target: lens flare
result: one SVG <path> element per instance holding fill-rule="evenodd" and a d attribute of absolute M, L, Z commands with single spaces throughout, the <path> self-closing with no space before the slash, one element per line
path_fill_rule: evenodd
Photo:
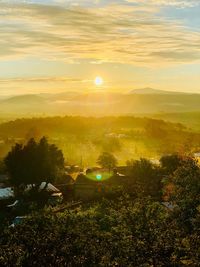
<path fill-rule="evenodd" d="M 102 175 L 101 174 L 97 174 L 96 177 L 96 178 L 99 182 L 102 178 Z"/>

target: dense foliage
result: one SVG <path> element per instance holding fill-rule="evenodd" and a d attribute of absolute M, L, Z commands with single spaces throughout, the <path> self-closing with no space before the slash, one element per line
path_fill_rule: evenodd
<path fill-rule="evenodd" d="M 129 165 L 129 170 L 128 175 L 138 193 L 144 196 L 150 196 L 155 198 L 160 199 L 162 191 L 162 181 L 163 177 L 161 168 L 159 166 L 155 165 L 150 161 L 146 159 L 142 158 L 139 160 L 131 160 L 127 162 L 128 167 Z"/>
<path fill-rule="evenodd" d="M 162 204 L 145 198 L 132 200 L 127 195 L 114 200 L 103 200 L 99 203 L 94 204 L 89 207 L 85 206 L 74 211 L 67 211 L 63 213 L 55 214 L 50 211 L 42 213 L 36 214 L 28 219 L 21 225 L 8 229 L 1 233 L 0 238 L 0 266 L 91 266 L 153 266 L 157 267 L 162 266 L 199 266 L 200 251 L 198 246 L 199 242 L 198 236 L 199 230 L 199 214 L 195 217 L 193 230 L 189 233 L 185 231 L 183 227 L 175 217 L 173 212 L 166 209 Z"/>
<path fill-rule="evenodd" d="M 11 184 L 17 187 L 22 187 L 27 185 L 31 185 L 36 188 L 43 182 L 49 183 L 54 181 L 56 177 L 64 168 L 64 158 L 61 150 L 60 150 L 54 145 L 48 143 L 47 139 L 44 137 L 37 143 L 34 139 L 30 139 L 26 145 L 16 144 L 8 154 L 5 159 L 5 164 L 10 177 Z"/>
<path fill-rule="evenodd" d="M 149 267 L 200 267 L 200 168 L 197 161 L 191 156 L 175 155 L 161 157 L 161 165 L 157 166 L 147 159 L 130 160 L 127 167 L 128 175 L 122 176 L 116 172 L 105 184 L 110 181 L 110 191 L 99 193 L 99 198 L 94 198 L 92 202 L 88 202 L 73 210 L 62 206 L 58 209 L 52 208 L 41 209 L 28 214 L 19 225 L 12 227 L 5 225 L 0 234 L 0 266 L 21 266 L 25 267 L 34 266 L 46 266 L 91 267 L 95 266 L 104 267 L 111 266 L 130 267 L 134 266 Z M 42 178 L 46 172 L 51 179 L 57 170 L 52 165 L 59 161 L 58 168 L 63 166 L 62 154 L 55 146 L 49 145 L 44 138 L 38 143 L 32 139 L 25 146 L 16 145 L 5 160 L 6 164 L 13 172 L 13 184 L 22 176 L 28 172 L 21 172 L 21 161 L 33 172 L 28 179 Z M 112 187 L 116 178 L 126 183 L 128 187 Z M 37 162 L 43 171 L 35 176 L 36 170 L 30 168 Z M 163 194 L 169 187 L 167 202 L 163 200 Z M 105 158 L 111 160 L 115 157 L 111 154 L 107 153 Z M 41 155 L 41 165 L 36 156 Z M 50 150 L 53 154 L 44 154 Z M 34 181 L 26 180 L 26 184 Z M 20 175 L 17 173 L 19 165 Z M 29 161 L 32 156 L 34 161 Z M 44 147 L 49 149 L 43 151 Z M 112 167 L 108 164 L 107 168 Z"/>

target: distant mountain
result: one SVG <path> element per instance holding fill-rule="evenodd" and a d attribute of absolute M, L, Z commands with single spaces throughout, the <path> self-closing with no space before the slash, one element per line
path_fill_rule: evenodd
<path fill-rule="evenodd" d="M 43 93 L 38 95 L 46 99 L 54 101 L 55 99 L 55 101 L 58 100 L 58 101 L 60 100 L 64 101 L 65 100 L 69 100 L 79 95 L 80 95 L 80 93 L 75 91 L 66 91 L 68 92 L 54 93 Z"/>
<path fill-rule="evenodd" d="M 146 88 L 134 89 L 129 92 L 129 94 L 143 94 L 141 95 L 146 94 L 163 94 L 161 95 L 166 94 L 164 95 L 169 94 L 184 94 L 186 93 L 180 92 L 168 91 L 155 89 L 147 87 Z"/>
<path fill-rule="evenodd" d="M 26 94 L 28 95 L 23 95 L 15 96 L 5 99 L 4 98 L 1 102 L 1 105 L 18 104 L 18 105 L 20 104 L 24 105 L 25 103 L 25 105 L 30 104 L 37 104 L 44 103 L 44 99 L 41 97 L 37 95 L 31 94 Z"/>
<path fill-rule="evenodd" d="M 151 88 L 144 88 L 131 91 L 129 94 L 104 92 L 95 92 L 84 94 L 75 92 L 52 94 L 24 95 L 11 97 L 11 98 L 0 100 L 0 115 L 7 114 L 11 114 L 23 116 L 38 115 L 68 115 L 103 116 L 107 115 L 148 114 L 163 112 L 167 113 L 184 112 L 193 112 L 200 111 L 200 94 L 195 94 L 177 93 L 153 89 Z"/>
<path fill-rule="evenodd" d="M 37 95 L 20 95 L 18 96 L 14 96 L 0 101 L 0 113 L 1 115 L 6 114 L 25 115 L 38 113 L 43 113 L 47 106 L 48 101 L 45 99 Z"/>
<path fill-rule="evenodd" d="M 76 96 L 71 99 L 74 101 L 84 101 L 84 103 L 98 103 L 107 102 L 112 103 L 110 102 L 115 102 L 122 99 L 124 95 L 124 94 L 119 93 L 103 92 L 91 92 L 93 93 L 81 94 Z"/>

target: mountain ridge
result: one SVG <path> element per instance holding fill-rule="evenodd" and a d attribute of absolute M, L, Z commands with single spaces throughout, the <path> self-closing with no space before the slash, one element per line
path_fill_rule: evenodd
<path fill-rule="evenodd" d="M 1 114 L 11 113 L 14 114 L 26 115 L 27 113 L 32 114 L 61 115 L 67 114 L 74 115 L 95 115 L 99 116 L 103 115 L 138 114 L 144 113 L 171 112 L 185 112 L 200 111 L 200 94 L 174 93 L 156 93 L 146 94 L 143 89 L 142 93 L 130 93 L 126 94 L 121 93 L 105 92 L 74 93 L 70 92 L 70 94 L 64 93 L 52 95 L 48 94 L 44 95 L 36 94 L 12 96 L 11 98 L 0 100 L 0 110 Z"/>

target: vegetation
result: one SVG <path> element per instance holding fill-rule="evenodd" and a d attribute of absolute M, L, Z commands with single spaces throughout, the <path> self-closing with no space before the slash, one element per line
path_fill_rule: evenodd
<path fill-rule="evenodd" d="M 94 188 L 94 197 L 87 201 L 82 201 L 81 206 L 71 209 L 67 202 L 55 207 L 48 206 L 40 208 L 32 202 L 31 207 L 26 201 L 23 208 L 14 213 L 4 210 L 0 236 L 0 266 L 92 266 L 105 266 L 180 267 L 191 267 L 199 266 L 200 258 L 200 242 L 199 238 L 200 228 L 200 167 L 197 161 L 187 153 L 183 153 L 183 145 L 178 153 L 174 153 L 180 142 L 193 139 L 195 143 L 185 146 L 184 152 L 191 152 L 198 149 L 199 139 L 198 133 L 192 133 L 180 125 L 168 123 L 163 121 L 147 119 L 138 119 L 129 117 L 117 118 L 93 118 L 89 121 L 79 117 L 68 117 L 64 118 L 41 119 L 36 119 L 52 134 L 50 140 L 59 136 L 55 141 L 56 145 L 50 144 L 45 137 L 41 138 L 39 131 L 33 128 L 35 119 L 10 122 L 2 125 L 2 136 L 13 127 L 14 131 L 23 132 L 24 136 L 20 143 L 14 145 L 1 164 L 1 172 L 8 171 L 11 185 L 22 190 L 29 184 L 38 192 L 38 188 L 41 182 L 54 182 L 57 176 L 62 181 L 64 166 L 64 155 L 57 145 L 66 138 L 71 142 L 75 140 L 82 148 L 79 152 L 83 158 L 83 142 L 87 145 L 87 155 L 92 147 L 88 143 L 88 136 L 90 141 L 100 153 L 95 153 L 95 160 L 104 169 L 94 168 L 88 169 L 86 175 L 80 170 L 74 189 L 78 188 L 80 195 L 88 179 L 87 190 Z M 163 150 L 162 143 L 166 133 L 170 142 L 174 142 L 173 154 L 162 156 L 157 164 L 146 158 L 129 157 L 127 147 L 133 142 L 154 142 L 157 149 Z M 119 156 L 125 147 L 127 152 L 127 166 L 120 166 L 116 168 Z M 9 228 L 14 215 L 26 215 L 21 223 Z M 109 123 L 109 130 L 105 129 L 105 122 Z M 171 149 L 169 145 L 165 150 L 167 152 Z M 73 193 L 70 200 L 74 200 Z M 63 132 L 66 128 L 65 138 Z M 40 202 L 39 194 L 36 195 Z M 109 146 L 113 147 L 109 152 Z M 125 171 L 121 175 L 120 170 Z"/>
<path fill-rule="evenodd" d="M 53 182 L 58 175 L 63 171 L 64 167 L 64 158 L 61 150 L 60 150 L 54 145 L 48 143 L 47 139 L 44 137 L 37 143 L 34 139 L 30 139 L 26 145 L 18 144 L 15 145 L 5 158 L 5 164 L 10 177 L 10 183 L 19 189 L 24 189 L 27 185 L 31 185 L 34 189 L 38 190 L 42 182 L 46 182 L 46 184 Z"/>
<path fill-rule="evenodd" d="M 98 164 L 102 167 L 109 170 L 110 171 L 114 169 L 116 167 L 117 163 L 117 158 L 116 160 L 115 156 L 108 152 L 103 152 L 99 157 L 97 161 Z"/>
<path fill-rule="evenodd" d="M 35 214 L 25 220 L 23 224 L 16 226 L 13 230 L 12 228 L 4 230 L 0 235 L 0 266 L 95 266 L 178 266 L 199 266 L 199 209 L 191 218 L 192 223 L 189 233 L 184 220 L 178 220 L 181 213 L 179 209 L 170 211 L 160 203 L 147 198 L 132 199 L 125 194 L 119 198 L 111 199 L 105 199 L 100 202 L 88 205 L 84 205 L 80 208 L 74 211 L 67 211 L 63 213 L 53 213 L 49 210 Z"/>
<path fill-rule="evenodd" d="M 132 160 L 127 162 L 127 165 L 130 167 L 129 170 L 128 176 L 133 180 L 133 183 L 135 190 L 144 196 L 149 196 L 153 197 L 158 198 L 160 199 L 162 191 L 162 183 L 161 183 L 163 178 L 162 173 L 160 167 L 157 166 L 151 163 L 149 160 L 143 158 L 139 160 Z"/>
<path fill-rule="evenodd" d="M 33 138 L 38 141 L 43 135 L 47 136 L 49 141 L 62 149 L 64 156 L 70 164 L 85 166 L 96 166 L 97 156 L 105 151 L 114 154 L 118 160 L 119 165 L 124 165 L 128 159 L 139 159 L 140 157 L 151 158 L 159 158 L 164 154 L 171 154 L 175 152 L 184 153 L 191 153 L 200 151 L 200 134 L 185 127 L 179 123 L 172 123 L 154 119 L 146 118 L 139 118 L 131 116 L 115 117 L 104 117 L 100 118 L 90 117 L 73 117 L 68 116 L 64 117 L 54 117 L 23 119 L 19 119 L 0 124 L 0 158 L 4 157 L 15 143 L 20 143 L 25 144 L 29 138 Z"/>

